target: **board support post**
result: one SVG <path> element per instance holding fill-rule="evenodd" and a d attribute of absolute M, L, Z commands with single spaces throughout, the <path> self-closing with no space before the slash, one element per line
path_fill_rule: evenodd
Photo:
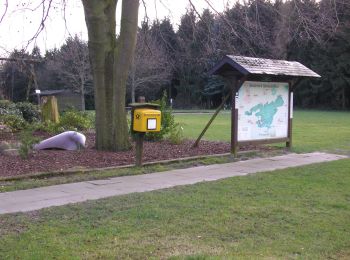
<path fill-rule="evenodd" d="M 194 147 L 198 147 L 199 143 L 201 139 L 204 135 L 216 117 L 222 109 L 227 101 L 231 95 L 231 93 L 229 93 L 223 100 L 222 102 L 215 112 L 212 116 L 211 118 L 198 137 L 195 142 L 192 146 L 194 149 Z"/>
<path fill-rule="evenodd" d="M 143 161 L 143 146 L 145 133 L 136 133 L 135 136 L 136 148 L 135 161 L 135 165 L 138 167 L 142 167 Z"/>
<path fill-rule="evenodd" d="M 293 148 L 292 147 L 292 135 L 293 117 L 293 97 L 292 86 L 293 86 L 292 82 L 289 82 L 288 84 L 289 88 L 288 95 L 288 105 L 289 103 L 288 112 L 288 126 L 287 130 L 288 132 L 287 134 L 288 140 L 286 143 L 286 147 L 289 149 Z"/>
<path fill-rule="evenodd" d="M 234 77 L 233 82 L 231 98 L 231 153 L 235 156 L 233 157 L 237 157 L 238 149 L 238 137 L 237 139 L 238 129 L 237 125 L 238 123 L 238 109 L 236 109 L 237 104 L 235 103 L 237 102 L 236 97 L 238 89 L 238 82 L 236 78 L 235 79 Z"/>
<path fill-rule="evenodd" d="M 232 83 L 231 108 L 231 153 L 235 156 L 233 157 L 237 157 L 239 148 L 238 135 L 238 104 L 238 92 L 246 80 L 247 79 L 245 76 L 237 80 L 237 77 L 231 78 Z"/>

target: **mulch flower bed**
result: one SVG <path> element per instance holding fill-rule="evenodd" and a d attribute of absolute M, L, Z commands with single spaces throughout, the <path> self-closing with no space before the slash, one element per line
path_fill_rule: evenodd
<path fill-rule="evenodd" d="M 29 158 L 24 160 L 17 156 L 0 155 L 0 177 L 14 176 L 40 172 L 61 171 L 79 167 L 88 168 L 99 168 L 134 164 L 135 160 L 135 146 L 132 150 L 123 152 L 114 152 L 98 151 L 94 149 L 95 137 L 93 133 L 86 133 L 87 141 L 86 140 L 87 148 L 79 151 L 49 150 L 33 151 Z M 144 142 L 144 162 L 150 162 L 195 156 L 206 155 L 220 154 L 230 152 L 230 144 L 225 142 L 217 142 L 201 141 L 199 147 L 192 148 L 193 141 L 187 140 L 181 144 L 175 145 L 167 141 L 155 142 Z M 15 135 L 7 135 L 5 136 L 0 136 L 0 141 L 14 142 L 18 139 Z M 258 147 L 242 147 L 241 150 L 256 150 Z M 46 134 L 39 133 L 38 135 L 44 138 L 50 137 Z"/>

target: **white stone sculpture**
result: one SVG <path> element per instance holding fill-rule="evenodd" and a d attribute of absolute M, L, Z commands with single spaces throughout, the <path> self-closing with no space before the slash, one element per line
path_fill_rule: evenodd
<path fill-rule="evenodd" d="M 42 141 L 34 146 L 35 151 L 36 150 L 53 149 L 76 150 L 77 150 L 81 148 L 81 147 L 85 147 L 85 143 L 86 139 L 85 135 L 82 134 L 74 131 L 67 131 L 62 133 Z"/>

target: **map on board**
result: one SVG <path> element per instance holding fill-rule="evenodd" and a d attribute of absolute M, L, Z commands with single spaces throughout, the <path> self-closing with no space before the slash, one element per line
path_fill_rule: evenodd
<path fill-rule="evenodd" d="M 248 141 L 265 139 L 282 138 L 287 137 L 288 129 L 288 95 L 289 91 L 288 87 L 288 83 L 268 82 L 260 82 L 246 81 L 240 89 L 236 98 L 236 108 L 238 108 L 238 141 Z"/>

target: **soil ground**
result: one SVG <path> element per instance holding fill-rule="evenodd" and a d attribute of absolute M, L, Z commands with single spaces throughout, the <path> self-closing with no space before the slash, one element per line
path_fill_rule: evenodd
<path fill-rule="evenodd" d="M 78 151 L 52 150 L 33 151 L 29 158 L 24 160 L 17 156 L 12 156 L 0 155 L 0 177 L 14 176 L 40 172 L 63 171 L 74 168 L 99 168 L 134 164 L 135 160 L 135 146 L 130 151 L 120 152 L 112 152 L 98 151 L 94 148 L 95 138 L 93 133 L 85 133 L 87 138 L 86 145 L 86 149 Z M 230 144 L 225 142 L 201 141 L 199 147 L 192 148 L 193 140 L 185 140 L 182 144 L 176 145 L 167 141 L 155 142 L 144 142 L 144 162 L 150 162 L 195 156 L 219 154 L 230 152 Z M 18 141 L 18 137 L 15 135 L 0 136 L 0 141 L 14 142 Z M 240 148 L 241 151 L 262 149 L 272 149 L 267 147 L 261 147 L 249 146 Z M 43 138 L 50 137 L 46 134 L 39 133 L 38 135 Z"/>

